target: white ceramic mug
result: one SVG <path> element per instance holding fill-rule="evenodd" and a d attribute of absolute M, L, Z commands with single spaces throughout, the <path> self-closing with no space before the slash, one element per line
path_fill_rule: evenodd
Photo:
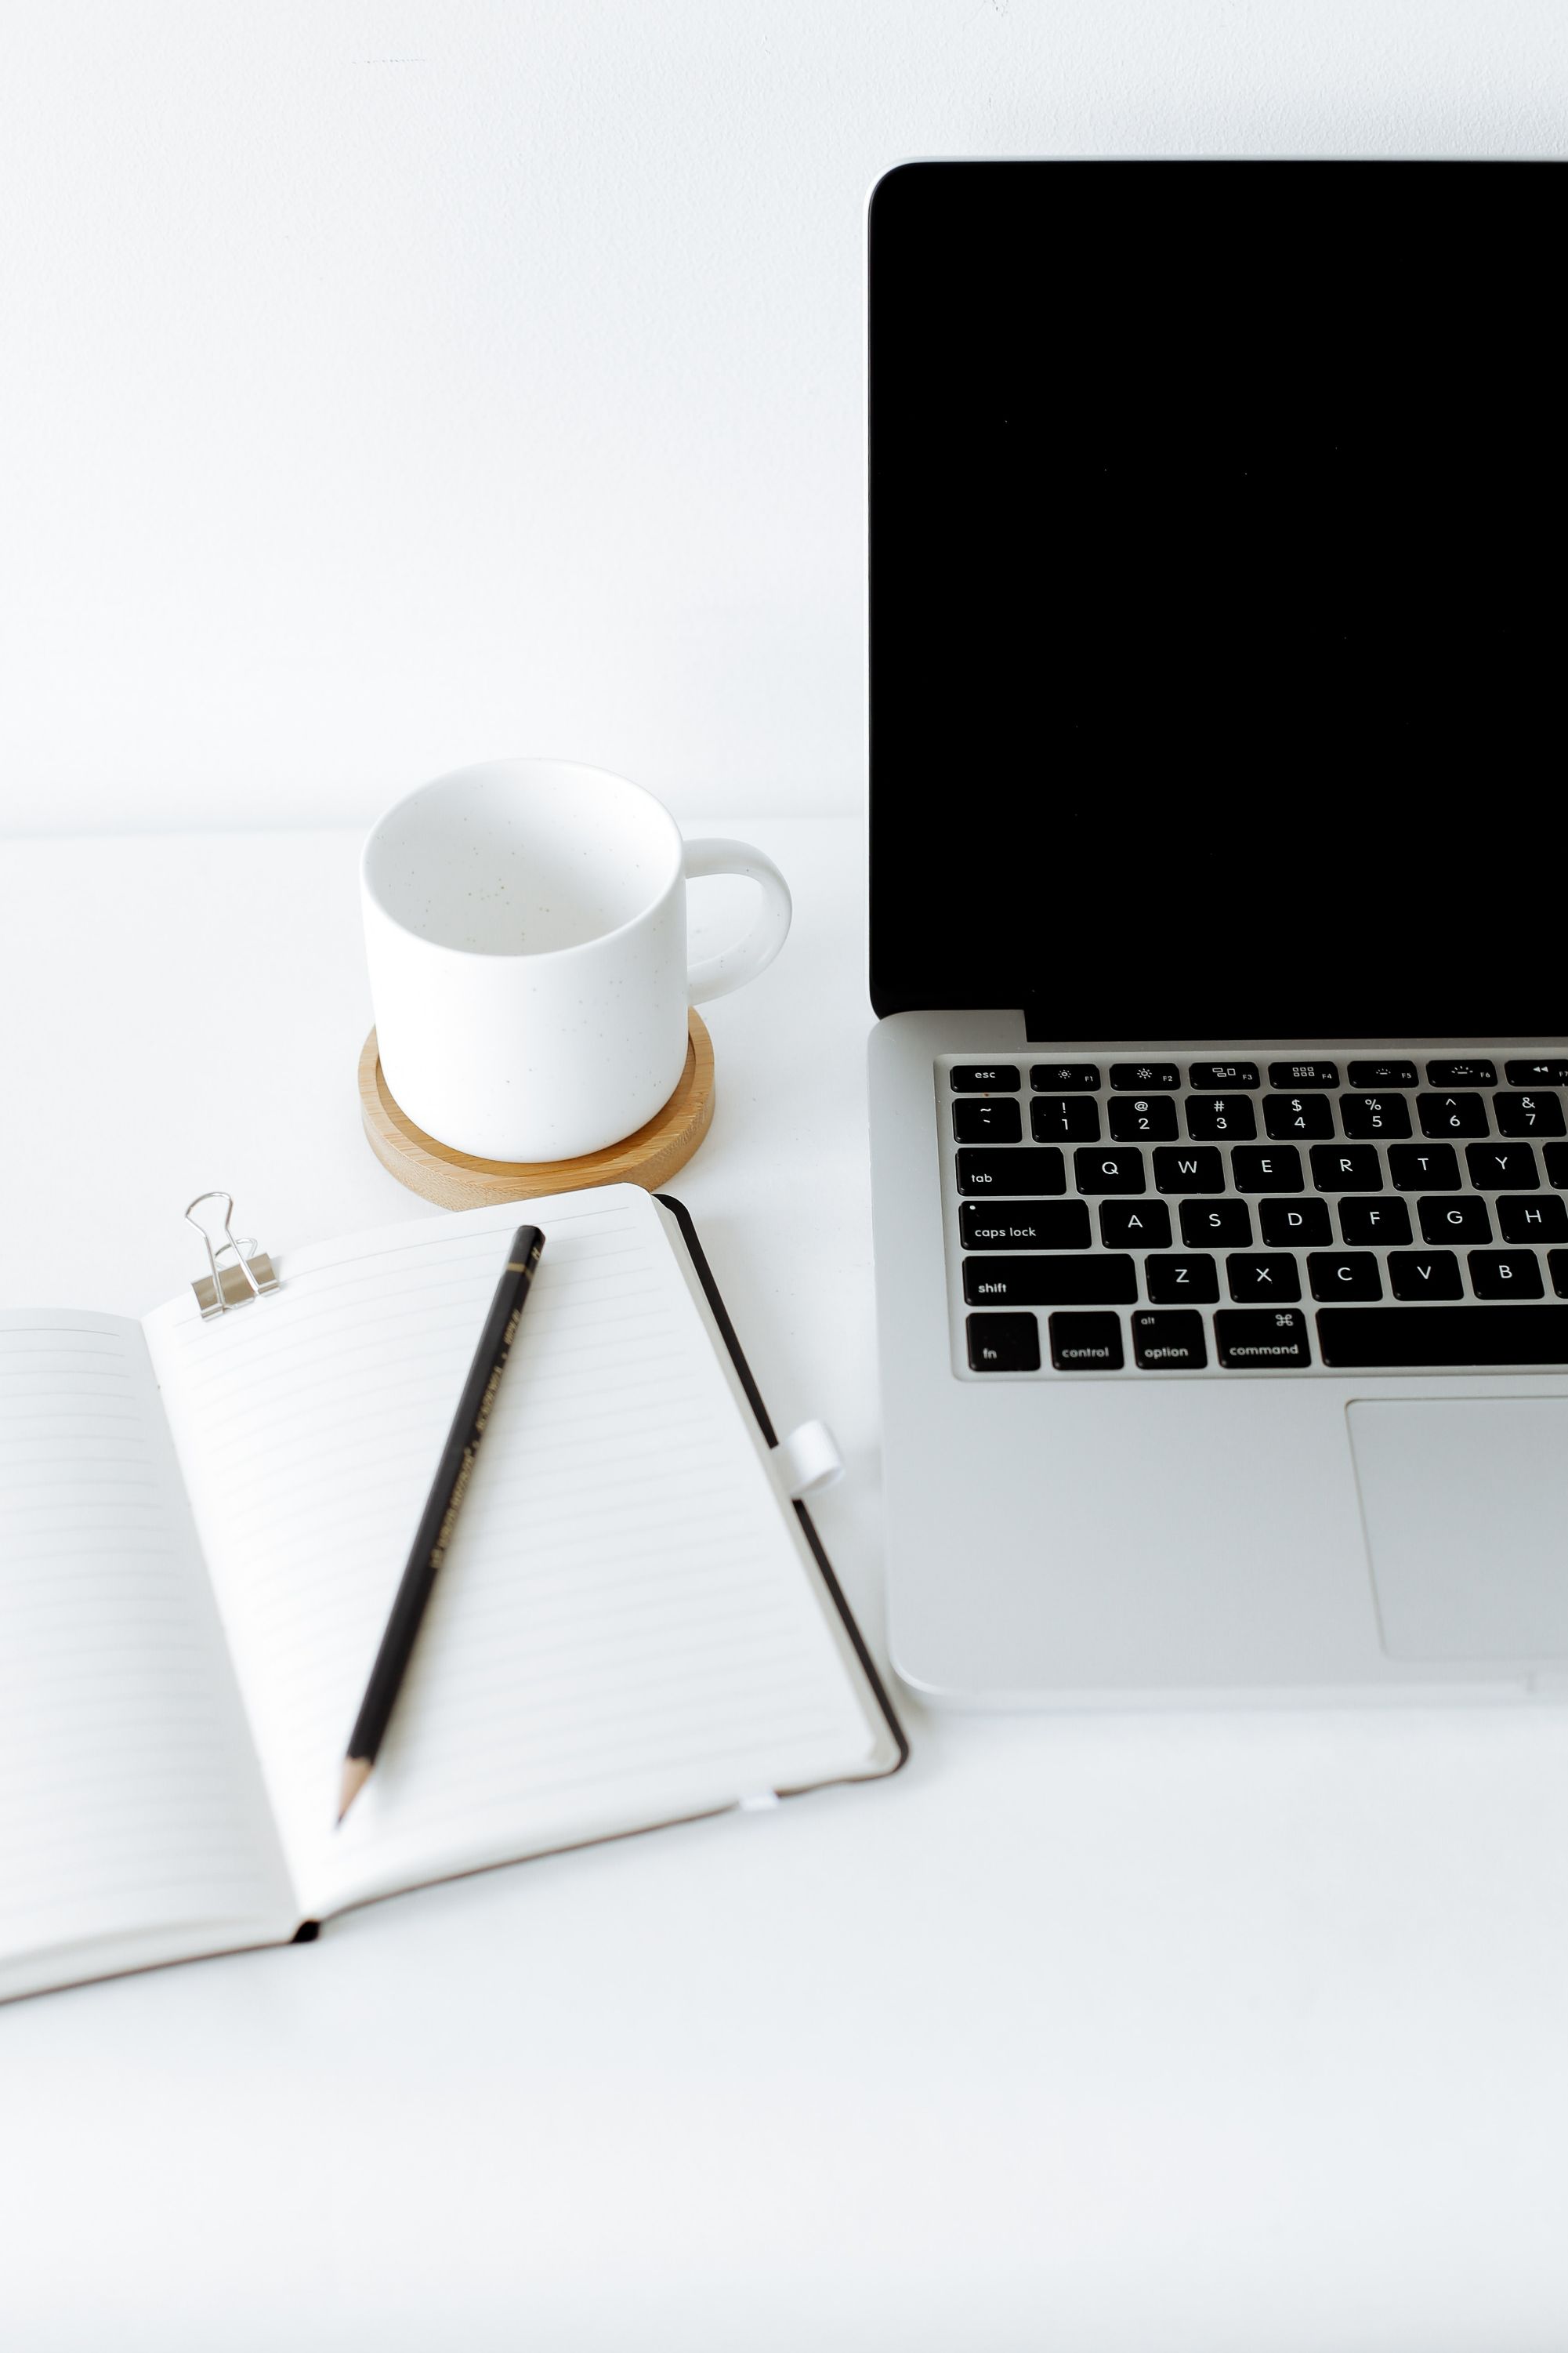
<path fill-rule="evenodd" d="M 394 806 L 372 828 L 362 860 L 362 901 L 380 1060 L 388 1090 L 407 1117 L 444 1145 L 489 1160 L 541 1162 L 577 1156 L 621 1141 L 658 1113 L 679 1083 L 688 1047 L 687 1008 L 740 987 L 771 964 L 788 934 L 792 902 L 782 874 L 763 852 L 741 842 L 712 839 L 686 843 L 665 806 L 628 779 L 567 762 L 506 760 L 467 768 L 427 783 Z M 746 875 L 762 886 L 763 907 L 751 931 L 735 947 L 688 967 L 685 881 L 719 872 Z"/>

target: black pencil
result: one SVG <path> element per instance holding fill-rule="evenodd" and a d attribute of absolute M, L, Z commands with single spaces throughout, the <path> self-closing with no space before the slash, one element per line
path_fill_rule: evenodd
<path fill-rule="evenodd" d="M 540 1229 L 526 1224 L 514 1234 L 397 1591 L 345 1754 L 338 1818 L 340 1825 L 370 1775 L 396 1699 L 435 1580 L 446 1555 L 545 1240 Z"/>

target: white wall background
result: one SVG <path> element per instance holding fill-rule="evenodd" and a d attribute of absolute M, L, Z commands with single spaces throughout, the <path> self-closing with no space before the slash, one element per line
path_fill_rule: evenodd
<path fill-rule="evenodd" d="M 683 809 L 847 811 L 861 779 L 861 218 L 867 187 L 889 162 L 915 153 L 1559 153 L 1568 124 L 1568 51 L 1559 0 L 8 0 L 0 26 L 0 831 L 353 822 L 437 768 L 500 752 L 563 753 L 625 768 Z"/>

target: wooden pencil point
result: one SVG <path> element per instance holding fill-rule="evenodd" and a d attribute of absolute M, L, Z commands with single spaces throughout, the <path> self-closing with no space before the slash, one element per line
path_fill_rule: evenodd
<path fill-rule="evenodd" d="M 523 1224 L 516 1229 L 467 1377 L 347 1746 L 338 1820 L 340 1826 L 371 1771 L 400 1689 L 434 1583 L 445 1558 L 530 1291 L 545 1237 L 537 1227 Z"/>
<path fill-rule="evenodd" d="M 370 1777 L 373 1766 L 369 1760 L 351 1757 L 345 1757 L 340 1796 L 340 1806 L 336 1822 L 341 1825 L 355 1799 Z"/>

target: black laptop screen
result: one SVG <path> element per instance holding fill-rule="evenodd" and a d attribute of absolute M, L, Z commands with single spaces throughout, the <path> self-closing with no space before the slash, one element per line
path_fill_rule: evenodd
<path fill-rule="evenodd" d="M 907 165 L 880 184 L 870 212 L 872 991 L 877 1008 L 1029 1003 L 1042 1037 L 1164 1039 L 1556 1035 L 1568 1030 L 1568 924 L 1564 924 L 1565 389 L 1559 354 L 1565 176 L 1556 164 L 1236 164 Z"/>

